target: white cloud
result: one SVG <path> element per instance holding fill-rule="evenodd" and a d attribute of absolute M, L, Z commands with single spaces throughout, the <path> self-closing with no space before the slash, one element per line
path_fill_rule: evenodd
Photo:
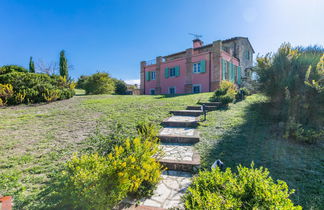
<path fill-rule="evenodd" d="M 140 85 L 140 80 L 138 79 L 132 79 L 128 80 L 124 80 L 126 84 L 135 85 L 135 84 Z"/>

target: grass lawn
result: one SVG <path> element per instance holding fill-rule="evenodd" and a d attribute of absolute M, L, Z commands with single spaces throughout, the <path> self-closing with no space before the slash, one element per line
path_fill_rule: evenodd
<path fill-rule="evenodd" d="M 187 105 L 194 104 L 199 100 L 206 100 L 210 95 L 209 93 L 205 94 L 187 95 L 174 97 L 152 96 L 112 96 L 108 95 L 86 96 L 82 96 L 82 91 L 77 91 L 80 95 L 68 100 L 54 102 L 49 104 L 29 105 L 14 106 L 0 109 L 0 146 L 0 194 L 15 194 L 15 205 L 19 208 L 23 206 L 28 209 L 36 208 L 37 204 L 37 196 L 50 180 L 48 176 L 55 170 L 62 166 L 63 162 L 70 158 L 73 152 L 77 152 L 89 146 L 84 139 L 99 130 L 104 133 L 108 133 L 114 130 L 117 124 L 123 124 L 127 136 L 135 133 L 135 126 L 138 121 L 143 120 L 148 120 L 158 125 L 161 121 L 169 115 L 167 111 L 175 109 L 183 109 Z"/>
<path fill-rule="evenodd" d="M 0 109 L 1 120 L 0 125 L 0 193 L 15 193 L 15 205 L 19 207 L 23 206 L 28 209 L 37 208 L 37 196 L 50 180 L 48 176 L 57 169 L 75 152 L 80 151 L 89 146 L 84 140 L 98 130 L 105 133 L 113 132 L 118 124 L 122 124 L 127 135 L 135 134 L 135 126 L 138 121 L 147 120 L 159 125 L 161 121 L 169 115 L 167 111 L 183 109 L 188 105 L 193 105 L 200 100 L 205 101 L 210 97 L 211 93 L 178 96 L 174 97 L 152 96 L 111 96 L 107 95 L 85 96 L 79 90 L 78 95 L 69 100 L 39 105 L 24 105 Z M 249 166 L 252 160 L 258 166 L 262 165 L 268 168 L 275 179 L 281 179 L 286 181 L 290 187 L 296 189 L 296 193 L 293 198 L 295 202 L 309 208 L 323 208 L 324 193 L 321 187 L 323 185 L 324 167 L 323 147 L 319 145 L 313 146 L 298 144 L 282 139 L 276 125 L 262 118 L 258 107 L 267 99 L 259 95 L 254 95 L 249 97 L 244 101 L 231 105 L 229 109 L 210 112 L 206 121 L 199 127 L 202 137 L 201 142 L 196 145 L 202 157 L 203 167 L 208 168 L 215 159 L 221 159 L 228 166 L 233 168 L 240 163 Z"/>

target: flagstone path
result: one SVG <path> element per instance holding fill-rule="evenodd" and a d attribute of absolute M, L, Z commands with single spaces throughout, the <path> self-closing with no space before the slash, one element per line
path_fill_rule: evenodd
<path fill-rule="evenodd" d="M 186 110 L 174 111 L 170 111 L 173 115 L 162 122 L 164 128 L 160 130 L 159 137 L 161 143 L 160 147 L 162 151 L 162 155 L 158 161 L 168 169 L 161 175 L 161 180 L 156 189 L 151 197 L 141 201 L 139 206 L 134 206 L 128 209 L 145 210 L 157 210 L 173 208 L 184 209 L 183 203 L 181 198 L 190 184 L 193 173 L 197 172 L 200 166 L 200 157 L 194 146 L 195 143 L 199 142 L 199 132 L 195 129 L 198 125 L 200 115 L 203 114 L 199 106 L 188 106 Z M 206 105 L 207 110 L 215 110 L 219 104 L 217 103 L 208 103 Z"/>

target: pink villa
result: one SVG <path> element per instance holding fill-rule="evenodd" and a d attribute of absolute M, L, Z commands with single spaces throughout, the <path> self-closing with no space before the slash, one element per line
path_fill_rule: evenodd
<path fill-rule="evenodd" d="M 245 76 L 245 71 L 253 66 L 253 55 L 254 51 L 252 46 L 247 37 L 235 37 L 230 39 L 214 41 L 212 44 L 204 45 L 200 39 L 193 40 L 193 47 L 180 52 L 165 56 L 159 56 L 155 59 L 147 62 L 142 60 L 141 64 L 140 81 L 141 94 L 151 95 L 160 94 L 179 94 L 190 93 L 211 92 L 218 88 L 222 80 L 228 80 L 237 84 L 239 87 L 242 86 L 242 80 Z"/>

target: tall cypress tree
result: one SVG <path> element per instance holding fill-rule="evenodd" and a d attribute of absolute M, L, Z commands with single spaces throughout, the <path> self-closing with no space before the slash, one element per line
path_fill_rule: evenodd
<path fill-rule="evenodd" d="M 32 58 L 32 56 L 30 57 L 29 68 L 29 72 L 31 73 L 35 73 L 35 67 L 34 62 Z"/>
<path fill-rule="evenodd" d="M 67 60 L 65 56 L 65 52 L 63 49 L 60 53 L 60 59 L 59 66 L 60 74 L 63 78 L 64 77 L 68 79 L 68 69 Z"/>

